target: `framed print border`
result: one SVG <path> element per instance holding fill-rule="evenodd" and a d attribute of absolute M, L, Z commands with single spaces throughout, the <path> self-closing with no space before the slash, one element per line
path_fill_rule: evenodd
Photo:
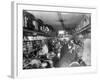
<path fill-rule="evenodd" d="M 96 68 L 97 63 L 96 65 L 96 59 L 95 48 L 94 44 L 95 46 L 95 41 L 93 40 L 93 36 L 95 36 L 93 32 L 92 32 L 94 28 L 96 25 L 96 8 L 92 8 L 80 7 L 62 6 L 50 5 L 40 5 L 28 3 L 28 4 L 26 3 L 12 2 L 12 7 L 11 5 L 12 11 L 11 10 L 12 20 L 11 22 L 12 26 L 12 36 L 11 34 L 12 38 L 12 50 L 11 59 L 12 57 L 11 62 L 11 73 L 12 77 L 16 78 L 19 77 L 30 77 L 34 76 L 34 77 L 38 76 L 42 76 L 46 75 L 46 76 L 50 75 L 51 76 L 56 75 L 60 75 L 64 74 L 64 75 L 68 74 L 77 73 L 84 73 L 89 72 L 87 73 L 96 72 L 97 66 Z M 91 13 L 91 41 L 92 46 L 91 53 L 92 51 L 91 56 L 91 66 L 83 67 L 77 67 L 59 68 L 45 69 L 23 70 L 22 68 L 23 64 L 21 63 L 23 63 L 22 58 L 22 52 L 23 54 L 22 49 L 23 45 L 21 44 L 23 43 L 22 40 L 23 34 L 22 36 L 23 30 L 22 25 L 23 21 L 21 20 L 23 20 L 22 16 L 23 12 L 22 11 L 24 10 L 35 10 L 40 11 L 38 10 L 43 11 L 44 9 L 44 11 L 65 12 L 69 12 L 86 13 Z"/>

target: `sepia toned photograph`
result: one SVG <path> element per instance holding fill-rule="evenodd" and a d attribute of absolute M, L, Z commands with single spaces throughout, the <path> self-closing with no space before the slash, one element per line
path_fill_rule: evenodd
<path fill-rule="evenodd" d="M 22 25 L 23 31 L 22 30 L 23 36 L 23 51 L 22 57 L 23 70 L 32 69 L 40 69 L 53 68 L 57 68 L 76 67 L 84 67 L 91 66 L 91 13 L 87 13 L 69 12 L 52 11 L 34 10 L 23 10 L 23 27 Z"/>

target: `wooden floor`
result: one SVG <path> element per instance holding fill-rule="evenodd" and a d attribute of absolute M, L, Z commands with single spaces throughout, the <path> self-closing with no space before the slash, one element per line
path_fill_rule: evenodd
<path fill-rule="evenodd" d="M 69 53 L 67 48 L 67 44 L 63 46 L 61 50 L 61 57 L 57 65 L 59 66 L 57 67 L 65 67 L 69 65 L 75 57 L 75 54 L 73 54 Z"/>

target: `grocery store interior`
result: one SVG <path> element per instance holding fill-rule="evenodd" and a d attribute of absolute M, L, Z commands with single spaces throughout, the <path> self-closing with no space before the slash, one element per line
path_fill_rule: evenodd
<path fill-rule="evenodd" d="M 68 12 L 47 11 L 41 11 L 27 10 L 23 10 L 23 49 L 23 69 L 41 69 L 50 68 L 69 67 L 82 67 L 91 66 L 91 14 L 89 13 Z"/>

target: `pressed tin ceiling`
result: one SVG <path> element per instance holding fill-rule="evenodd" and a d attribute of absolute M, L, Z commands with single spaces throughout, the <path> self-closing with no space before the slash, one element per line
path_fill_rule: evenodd
<path fill-rule="evenodd" d="M 53 12 L 39 11 L 27 11 L 30 13 L 34 15 L 37 19 L 41 19 L 44 23 L 44 24 L 48 24 L 52 25 L 55 30 L 63 30 L 63 27 L 60 21 L 58 20 L 61 18 L 63 20 L 64 26 L 66 29 L 71 28 L 69 29 L 74 28 L 78 25 L 85 14 L 83 13 L 70 13 L 68 12 L 64 13 L 66 12 L 61 12 L 60 15 L 61 15 L 59 19 L 59 17 L 58 12 Z"/>

